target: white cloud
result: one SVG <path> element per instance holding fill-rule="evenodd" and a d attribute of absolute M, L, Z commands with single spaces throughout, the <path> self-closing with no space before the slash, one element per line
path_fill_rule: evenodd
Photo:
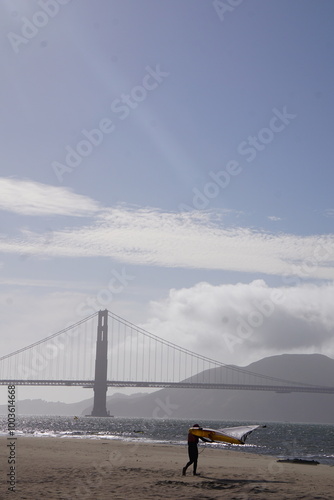
<path fill-rule="evenodd" d="M 168 267 L 214 269 L 280 275 L 293 275 L 311 279 L 334 279 L 334 236 L 317 235 L 304 237 L 291 234 L 276 234 L 244 228 L 225 227 L 220 220 L 204 212 L 180 213 L 169 213 L 150 208 L 132 209 L 122 206 L 98 213 L 91 225 L 71 227 L 52 232 L 52 240 L 50 244 L 45 245 L 45 236 L 25 229 L 17 239 L 0 239 L 0 251 L 19 254 L 58 257 L 110 257 L 120 262 L 132 264 Z"/>
<path fill-rule="evenodd" d="M 67 290 L 65 289 L 76 290 L 88 290 L 90 289 L 95 290 L 100 286 L 97 284 L 82 281 L 57 280 L 37 279 L 13 278 L 4 277 L 0 277 L 0 285 L 6 286 L 17 287 L 45 288 Z"/>
<path fill-rule="evenodd" d="M 327 209 L 323 211 L 323 215 L 327 217 L 334 217 L 334 209 Z"/>
<path fill-rule="evenodd" d="M 245 365 L 253 361 L 272 354 L 291 352 L 322 352 L 334 358 L 334 311 L 332 306 L 334 290 L 334 284 L 315 286 L 308 285 L 291 287 L 271 288 L 261 279 L 248 284 L 225 285 L 215 286 L 204 282 L 187 289 L 171 290 L 167 299 L 151 303 L 151 317 L 144 326 L 147 330 L 193 351 L 225 363 Z"/>
<path fill-rule="evenodd" d="M 272 221 L 281 221 L 282 219 L 282 218 L 275 216 L 268 216 L 267 218 Z"/>
<path fill-rule="evenodd" d="M 23 215 L 31 215 L 35 216 L 54 215 L 81 216 L 88 216 L 94 214 L 99 208 L 98 204 L 91 198 L 73 193 L 69 188 L 63 187 L 56 187 L 27 180 L 20 180 L 12 178 L 0 178 L 0 209 Z"/>

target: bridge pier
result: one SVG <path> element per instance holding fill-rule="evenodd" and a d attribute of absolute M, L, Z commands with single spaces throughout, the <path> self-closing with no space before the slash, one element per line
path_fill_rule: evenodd
<path fill-rule="evenodd" d="M 108 310 L 100 311 L 98 313 L 97 339 L 96 346 L 95 377 L 94 386 L 94 402 L 91 416 L 104 417 L 110 416 L 106 408 L 107 380 L 107 367 L 108 361 L 107 357 L 108 337 Z"/>

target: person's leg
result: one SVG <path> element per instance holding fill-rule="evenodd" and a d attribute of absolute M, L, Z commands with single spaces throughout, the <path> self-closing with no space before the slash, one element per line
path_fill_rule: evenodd
<path fill-rule="evenodd" d="M 197 446 L 195 451 L 194 449 L 193 460 L 193 475 L 197 475 L 197 471 L 198 455 L 198 451 Z"/>
<path fill-rule="evenodd" d="M 196 455 L 197 454 L 193 452 L 196 450 L 197 452 L 197 445 L 195 449 L 194 446 L 190 445 L 188 445 L 188 452 L 189 460 L 185 467 L 182 470 L 182 474 L 185 475 L 186 473 L 187 468 L 194 463 L 194 460 L 197 459 Z"/>
<path fill-rule="evenodd" d="M 186 475 L 186 471 L 189 466 L 194 462 L 191 461 L 190 460 L 182 470 L 183 475 Z"/>

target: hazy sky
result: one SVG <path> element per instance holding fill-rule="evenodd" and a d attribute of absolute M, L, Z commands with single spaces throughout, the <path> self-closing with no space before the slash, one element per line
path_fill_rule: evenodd
<path fill-rule="evenodd" d="M 6 354 L 51 334 L 97 310 L 108 309 L 166 339 L 223 362 L 244 365 L 271 354 L 319 352 L 334 358 L 334 234 L 333 171 L 334 3 L 330 0 L 220 0 L 0 0 L 2 76 L 0 82 L 1 95 L 0 204 L 1 214 L 0 263 L 1 353 Z M 35 396 L 70 401 L 88 396 L 87 390 L 20 388 L 20 397 Z"/>

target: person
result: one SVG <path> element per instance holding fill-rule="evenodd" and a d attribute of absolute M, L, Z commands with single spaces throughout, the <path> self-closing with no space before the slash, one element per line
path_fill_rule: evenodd
<path fill-rule="evenodd" d="M 200 475 L 197 473 L 198 451 L 198 443 L 199 439 L 200 439 L 205 442 L 213 442 L 203 437 L 199 437 L 195 435 L 194 435 L 189 432 L 188 435 L 188 450 L 189 460 L 188 462 L 182 470 L 182 475 L 186 475 L 187 468 L 193 464 L 193 475 Z M 193 427 L 195 427 L 201 430 L 201 428 L 198 424 L 194 424 Z"/>

